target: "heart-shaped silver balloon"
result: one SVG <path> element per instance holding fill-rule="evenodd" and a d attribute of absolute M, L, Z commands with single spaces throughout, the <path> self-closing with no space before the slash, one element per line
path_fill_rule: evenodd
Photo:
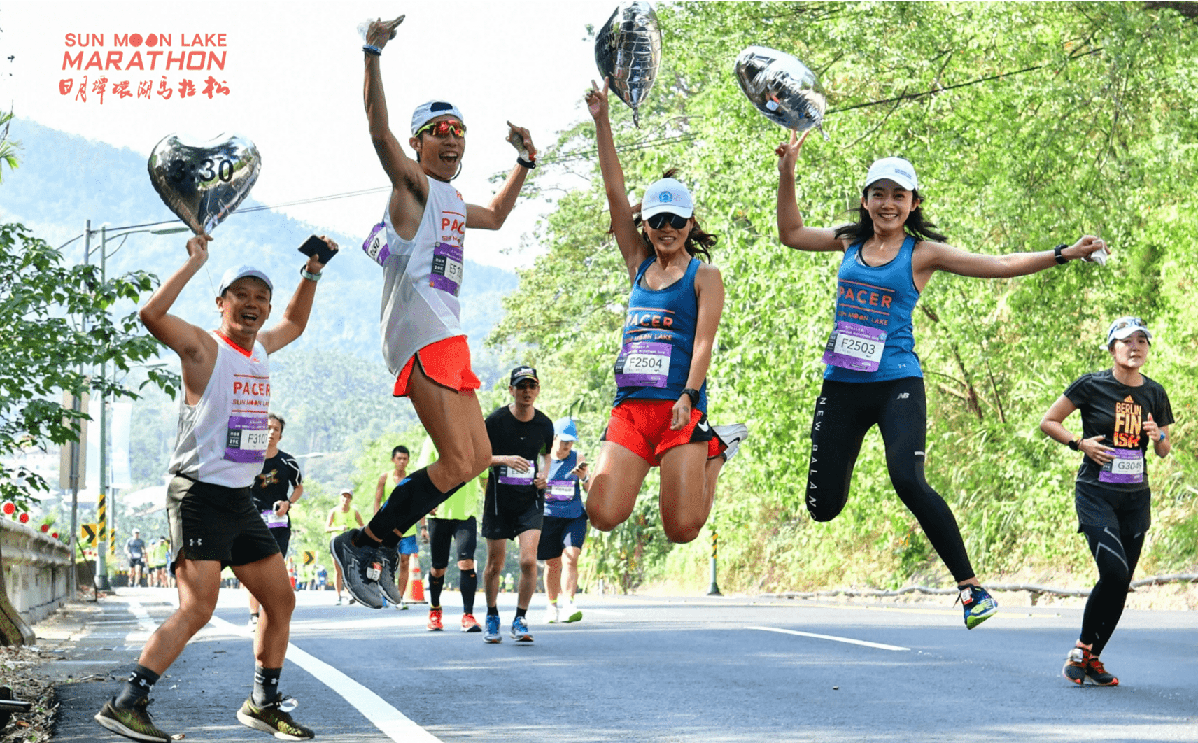
<path fill-rule="evenodd" d="M 768 118 L 785 127 L 801 133 L 813 127 L 821 127 L 826 106 L 825 96 L 814 73 L 793 56 L 767 47 L 750 46 L 738 55 L 733 70 L 742 89 L 751 102 Z"/>
<path fill-rule="evenodd" d="M 262 159 L 255 145 L 248 139 L 235 135 L 221 135 L 205 143 L 190 143 L 173 134 L 164 138 L 154 147 L 148 162 L 150 180 L 165 204 L 197 234 L 208 233 L 232 213 L 248 195 L 260 172 Z"/>
<path fill-rule="evenodd" d="M 655 82 L 661 58 L 662 37 L 656 16 L 649 2 L 639 1 L 623 3 L 615 9 L 596 37 L 595 50 L 596 63 L 601 76 L 610 80 L 610 90 L 633 109 L 633 124 L 639 126 L 639 108 Z"/>

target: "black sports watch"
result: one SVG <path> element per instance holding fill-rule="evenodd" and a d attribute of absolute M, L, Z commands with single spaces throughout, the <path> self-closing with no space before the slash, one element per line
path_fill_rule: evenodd
<path fill-rule="evenodd" d="M 690 398 L 691 406 L 693 408 L 697 407 L 700 398 L 700 394 L 699 390 L 692 388 L 684 388 L 682 392 L 688 397 Z"/>
<path fill-rule="evenodd" d="M 1063 243 L 1058 245 L 1054 249 L 1054 260 L 1058 265 L 1062 265 L 1068 262 L 1067 258 L 1063 256 L 1063 250 L 1069 246 Z"/>
<path fill-rule="evenodd" d="M 1078 439 L 1074 438 L 1067 442 L 1067 446 L 1072 450 L 1076 452 L 1076 451 L 1080 451 Z"/>

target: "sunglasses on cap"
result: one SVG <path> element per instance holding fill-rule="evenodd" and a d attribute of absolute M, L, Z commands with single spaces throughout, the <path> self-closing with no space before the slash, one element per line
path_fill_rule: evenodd
<path fill-rule="evenodd" d="M 645 222 L 652 228 L 656 230 L 661 229 L 668 221 L 671 227 L 676 230 L 680 230 L 684 228 L 690 219 L 677 214 L 665 212 L 659 212 L 645 219 Z"/>
<path fill-rule="evenodd" d="M 449 119 L 430 123 L 417 130 L 416 135 L 418 137 L 425 132 L 429 132 L 436 137 L 444 137 L 452 133 L 459 137 L 464 137 L 466 133 L 466 127 L 462 122 L 455 120 Z"/>

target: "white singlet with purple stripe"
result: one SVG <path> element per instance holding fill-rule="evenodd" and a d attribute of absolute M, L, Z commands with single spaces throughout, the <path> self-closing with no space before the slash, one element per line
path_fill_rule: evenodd
<path fill-rule="evenodd" d="M 233 488 L 249 487 L 262 468 L 269 437 L 267 422 L 270 402 L 269 359 L 264 347 L 258 341 L 249 355 L 215 332 L 218 354 L 207 386 L 196 405 L 187 405 L 185 395 L 181 399 L 176 446 L 167 471 L 203 482 Z"/>
<path fill-rule="evenodd" d="M 384 219 L 373 228 L 363 245 L 363 250 L 384 269 L 381 315 L 381 330 L 383 355 L 392 374 L 397 374 L 419 349 L 441 340 L 463 334 L 460 324 L 460 308 L 458 296 L 463 278 L 463 243 L 466 219 L 466 205 L 461 195 L 452 185 L 430 178 L 428 198 L 418 231 L 412 240 L 404 240 L 397 234 L 391 221 L 389 207 L 385 210 Z"/>

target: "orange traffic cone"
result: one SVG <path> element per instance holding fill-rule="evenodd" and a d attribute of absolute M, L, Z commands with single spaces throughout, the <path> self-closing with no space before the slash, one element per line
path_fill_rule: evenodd
<path fill-rule="evenodd" d="M 409 578 L 405 593 L 405 600 L 409 603 L 426 603 L 424 592 L 422 576 L 418 560 L 413 557 L 409 574 Z"/>

